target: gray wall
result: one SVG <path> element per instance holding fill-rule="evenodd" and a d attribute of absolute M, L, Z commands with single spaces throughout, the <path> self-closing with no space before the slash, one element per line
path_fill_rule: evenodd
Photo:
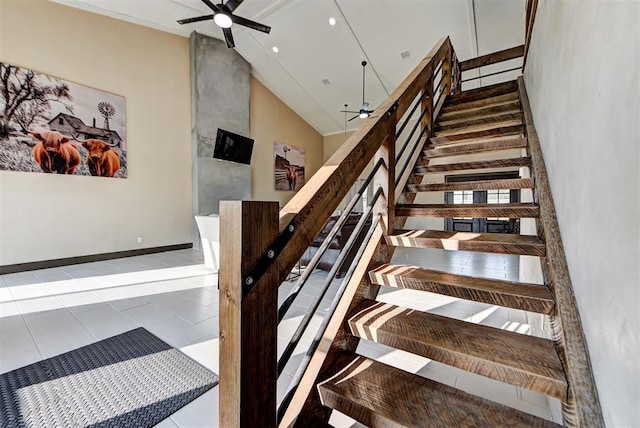
<path fill-rule="evenodd" d="M 212 158 L 217 130 L 221 128 L 245 136 L 250 136 L 249 118 L 250 84 L 250 65 L 233 49 L 228 49 L 223 41 L 193 32 L 190 39 L 192 111 L 193 206 L 193 215 L 219 213 L 219 200 L 251 200 L 251 166 Z M 201 247 L 196 231 L 194 237 L 194 246 Z"/>
<path fill-rule="evenodd" d="M 640 47 L 640 1 L 540 1 L 525 73 L 525 80 L 550 180 L 564 246 L 587 341 L 606 425 L 612 427 L 631 427 L 640 424 L 640 340 L 640 219 Z"/>

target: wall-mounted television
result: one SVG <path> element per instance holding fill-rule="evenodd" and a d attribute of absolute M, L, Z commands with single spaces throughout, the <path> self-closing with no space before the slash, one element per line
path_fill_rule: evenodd
<path fill-rule="evenodd" d="M 250 164 L 254 140 L 222 129 L 218 129 L 213 156 L 215 158 L 239 163 Z"/>

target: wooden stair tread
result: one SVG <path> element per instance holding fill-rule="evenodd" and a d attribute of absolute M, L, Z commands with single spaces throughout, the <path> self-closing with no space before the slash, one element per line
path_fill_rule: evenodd
<path fill-rule="evenodd" d="M 434 136 L 438 138 L 441 137 L 446 137 L 461 134 L 466 134 L 481 131 L 485 131 L 506 128 L 514 126 L 522 125 L 522 119 L 507 119 L 509 120 L 491 122 L 489 123 L 484 123 L 462 127 L 446 130 L 438 131 L 434 133 Z"/>
<path fill-rule="evenodd" d="M 468 144 L 462 144 L 455 146 L 449 146 L 433 148 L 429 148 L 423 151 L 423 157 L 429 158 L 444 157 L 479 153 L 493 151 L 509 150 L 511 149 L 524 148 L 527 146 L 527 142 L 526 138 L 512 138 L 508 139 L 502 139 L 494 141 L 486 141 Z"/>
<path fill-rule="evenodd" d="M 529 203 L 515 203 L 511 204 L 400 204 L 396 205 L 395 213 L 397 217 L 419 216 L 436 217 L 466 217 L 481 218 L 496 217 L 519 218 L 537 218 L 539 215 L 539 208 L 533 204 Z"/>
<path fill-rule="evenodd" d="M 522 124 L 513 124 L 515 125 L 503 126 L 494 128 L 458 133 L 450 135 L 430 137 L 428 141 L 430 144 L 435 146 L 449 144 L 455 144 L 465 142 L 471 142 L 475 140 L 482 140 L 519 135 L 523 135 L 524 132 L 524 128 Z"/>
<path fill-rule="evenodd" d="M 514 109 L 501 112 L 474 116 L 467 118 L 449 120 L 441 121 L 437 121 L 435 125 L 435 133 L 449 129 L 462 128 L 474 125 L 487 123 L 502 122 L 500 121 L 523 119 L 523 114 L 519 108 L 514 108 Z"/>
<path fill-rule="evenodd" d="M 442 113 L 449 113 L 454 111 L 469 110 L 467 109 L 482 107 L 492 105 L 503 102 L 510 101 L 519 100 L 519 93 L 517 91 L 504 94 L 488 97 L 476 100 L 457 103 L 453 103 L 453 104 L 445 102 L 445 103 L 442 109 Z"/>
<path fill-rule="evenodd" d="M 503 179 L 468 181 L 461 182 L 435 183 L 411 184 L 406 186 L 407 191 L 412 193 L 419 192 L 451 191 L 464 190 L 480 190 L 503 189 L 530 189 L 534 187 L 534 182 L 532 178 L 522 178 L 518 179 Z"/>
<path fill-rule="evenodd" d="M 364 300 L 347 322 L 353 335 L 428 358 L 477 374 L 561 399 L 566 399 L 566 380 L 561 363 L 552 341 L 496 328 L 463 321 L 438 315 L 371 300 Z"/>
<path fill-rule="evenodd" d="M 447 104 L 453 105 L 454 104 L 459 104 L 464 102 L 473 101 L 503 94 L 517 92 L 518 90 L 517 80 L 504 82 L 460 92 L 456 94 L 452 95 L 447 98 Z"/>
<path fill-rule="evenodd" d="M 510 100 L 498 102 L 492 104 L 447 112 L 441 111 L 436 119 L 437 121 L 452 120 L 456 120 L 466 118 L 471 118 L 484 115 L 512 110 L 521 110 L 521 105 L 519 100 L 515 99 L 516 100 Z"/>
<path fill-rule="evenodd" d="M 531 165 L 531 157 L 516 157 L 512 158 L 485 161 L 450 163 L 446 164 L 417 166 L 414 168 L 413 175 L 420 175 L 430 173 L 438 173 L 454 171 L 460 171 L 486 169 L 509 168 L 529 166 Z"/>
<path fill-rule="evenodd" d="M 549 315 L 553 313 L 555 302 L 552 294 L 545 286 L 501 280 L 460 275 L 412 266 L 385 264 L 369 272 L 369 277 L 372 283 L 386 286 L 432 292 L 468 300 Z"/>
<path fill-rule="evenodd" d="M 477 428 L 491 426 L 530 427 L 557 427 L 554 423 L 448 386 L 348 352 L 343 352 L 337 359 L 337 367 L 345 367 L 335 375 L 321 383 L 317 386 L 321 402 L 325 406 L 339 411 L 370 427 L 462 427 Z"/>
<path fill-rule="evenodd" d="M 387 244 L 398 247 L 425 248 L 435 248 L 449 250 L 488 252 L 504 254 L 528 255 L 541 257 L 545 256 L 545 244 L 536 236 L 513 234 L 456 232 L 428 230 L 408 230 L 396 229 L 393 234 L 385 237 Z"/>

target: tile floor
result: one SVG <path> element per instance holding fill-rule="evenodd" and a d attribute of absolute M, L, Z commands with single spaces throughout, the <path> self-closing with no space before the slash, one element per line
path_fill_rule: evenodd
<path fill-rule="evenodd" d="M 218 372 L 218 304 L 217 275 L 202 265 L 202 254 L 196 250 L 181 250 L 163 253 L 5 275 L 0 276 L 0 372 L 5 372 L 141 326 L 215 372 Z M 497 401 L 539 416 L 561 422 L 559 403 L 536 393 L 465 372 L 430 360 L 369 342 L 363 341 L 358 349 L 361 353 L 398 367 Z M 405 290 L 382 290 L 378 300 L 528 334 L 529 330 L 524 313 L 432 294 Z M 394 258 L 395 263 L 412 264 L 456 273 L 506 279 L 518 280 L 518 257 L 473 253 L 399 249 Z M 216 387 L 180 410 L 157 426 L 163 427 L 210 427 L 218 425 L 218 391 Z M 278 345 L 281 354 L 325 278 L 326 272 L 316 271 L 279 326 Z M 340 282 L 335 279 L 311 321 L 312 332 L 306 332 L 278 381 L 278 399 L 283 398 L 306 349 L 321 321 Z M 330 423 L 339 427 L 358 426 L 352 420 L 334 412 Z M 282 284 L 280 298 L 281 302 L 293 286 L 293 282 Z"/>

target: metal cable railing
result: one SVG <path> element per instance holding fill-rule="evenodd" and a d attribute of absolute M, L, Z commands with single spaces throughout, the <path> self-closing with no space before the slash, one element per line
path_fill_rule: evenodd
<path fill-rule="evenodd" d="M 300 340 L 322 300 L 326 294 L 337 273 L 340 266 L 344 261 L 362 231 L 367 220 L 371 215 L 375 203 L 382 193 L 382 188 L 378 188 L 367 209 L 360 218 L 357 224 L 344 247 L 341 250 L 337 259 L 320 289 L 293 335 L 278 362 L 278 375 L 280 375 L 284 369 Z M 356 258 L 353 263 L 357 263 Z"/>
<path fill-rule="evenodd" d="M 292 399 L 297 387 L 300 383 L 315 351 L 318 347 L 324 335 L 331 318 L 330 316 L 326 316 L 319 327 L 310 346 L 304 356 L 293 378 L 289 388 L 283 400 L 277 410 L 277 421 L 280 423 Z M 334 313 L 355 270 L 357 263 L 353 263 L 347 272 L 328 309 L 328 314 Z M 354 260 L 359 260 L 362 256 L 367 245 L 382 215 L 378 214 L 372 219 L 372 224 L 359 248 Z"/>
<path fill-rule="evenodd" d="M 300 277 L 293 288 L 290 293 L 280 306 L 278 313 L 278 319 L 280 322 L 306 283 L 308 278 L 316 267 L 330 246 L 331 243 L 343 226 L 359 200 L 367 189 L 375 174 L 382 165 L 384 160 L 380 159 L 376 164 L 358 191 L 352 198 L 342 214 L 324 240 L 306 267 L 304 272 Z"/>

